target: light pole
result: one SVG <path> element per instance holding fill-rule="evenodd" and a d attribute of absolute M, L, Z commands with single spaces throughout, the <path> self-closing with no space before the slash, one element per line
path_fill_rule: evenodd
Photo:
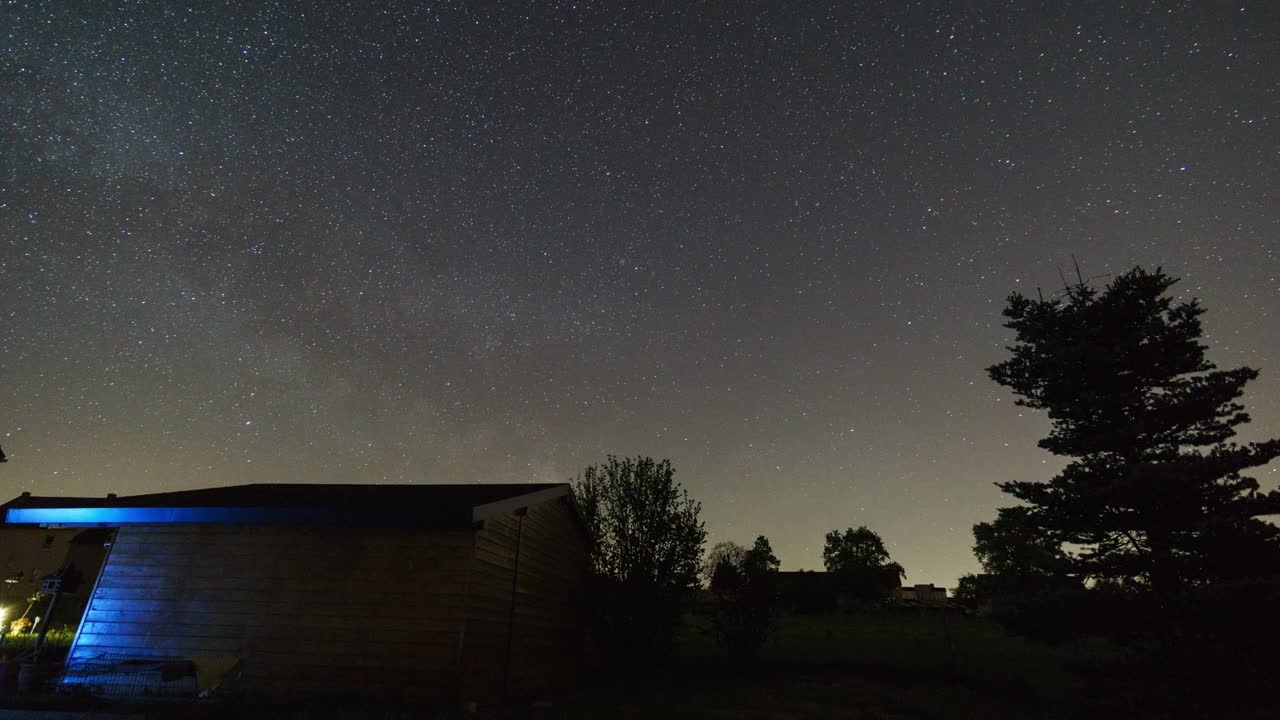
<path fill-rule="evenodd" d="M 8 628 L 7 623 L 7 616 L 8 608 L 0 605 L 0 642 L 2 642 Z M 7 458 L 4 453 L 2 448 L 0 448 L 0 463 L 7 463 Z M 8 577 L 4 578 L 5 586 L 4 588 L 5 592 L 2 599 L 7 601 Z"/>

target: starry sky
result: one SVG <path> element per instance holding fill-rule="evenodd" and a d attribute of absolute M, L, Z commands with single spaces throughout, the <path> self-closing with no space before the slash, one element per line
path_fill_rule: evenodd
<path fill-rule="evenodd" d="M 998 315 L 1008 292 L 1058 288 L 1075 255 L 1089 276 L 1160 264 L 1205 303 L 1212 360 L 1263 369 L 1248 393 L 1252 440 L 1280 432 L 1280 2 L 1075 2 L 299 3 L 37 2 L 0 3 L 0 439 L 12 462 L 0 467 L 0 495 L 137 493 L 246 482 L 540 482 L 565 480 L 610 453 L 671 458 L 679 479 L 703 505 L 711 542 L 769 535 L 785 569 L 818 568 L 824 531 L 865 524 L 880 532 L 912 582 L 948 584 L 975 566 L 970 528 L 1006 503 L 993 481 L 1048 478 L 1063 464 L 1034 446 L 1048 426 L 984 376 L 1012 339 Z M 1273 466 L 1259 472 L 1268 488 L 1280 478 Z"/>

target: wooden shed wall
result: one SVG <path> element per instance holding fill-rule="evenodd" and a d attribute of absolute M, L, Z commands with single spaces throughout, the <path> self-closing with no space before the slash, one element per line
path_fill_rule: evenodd
<path fill-rule="evenodd" d="M 463 650 L 467 698 L 484 701 L 507 697 L 529 697 L 553 692 L 574 680 L 582 663 L 585 635 L 583 604 L 587 567 L 587 545 L 566 498 L 530 506 L 523 518 L 514 512 L 487 519 L 476 535 Z"/>
<path fill-rule="evenodd" d="M 329 694 L 457 696 L 459 639 L 467 575 L 473 546 L 471 531 L 426 533 L 420 530 L 216 525 L 162 525 L 121 527 L 89 606 L 70 659 L 85 660 L 104 654 L 133 657 L 236 658 L 243 660 L 243 691 L 270 695 Z"/>

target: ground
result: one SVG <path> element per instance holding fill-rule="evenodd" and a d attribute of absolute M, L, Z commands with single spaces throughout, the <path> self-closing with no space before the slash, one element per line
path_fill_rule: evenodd
<path fill-rule="evenodd" d="M 781 622 L 760 663 L 747 670 L 734 668 L 718 651 L 699 620 L 691 618 L 680 634 L 673 660 L 662 669 L 589 675 L 580 692 L 545 703 L 490 709 L 467 715 L 456 710 L 425 714 L 421 709 L 405 710 L 324 707 L 308 710 L 297 708 L 249 711 L 208 705 L 152 706 L 140 708 L 149 719 L 201 720 L 217 717 L 290 717 L 308 720 L 441 717 L 483 720 L 534 720 L 558 718 L 744 718 L 748 720 L 795 720 L 824 718 L 923 720 L 1065 718 L 1099 715 L 1084 711 L 1081 673 L 1105 652 L 1097 647 L 1046 648 L 1008 635 L 988 619 L 914 612 L 790 617 Z"/>

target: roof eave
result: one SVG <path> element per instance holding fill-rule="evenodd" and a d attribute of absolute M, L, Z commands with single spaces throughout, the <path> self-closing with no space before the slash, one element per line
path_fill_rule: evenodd
<path fill-rule="evenodd" d="M 500 514 L 504 514 L 569 495 L 570 486 L 566 483 L 549 488 L 508 498 L 501 500 L 476 506 L 472 509 L 472 522 L 480 522 Z"/>

